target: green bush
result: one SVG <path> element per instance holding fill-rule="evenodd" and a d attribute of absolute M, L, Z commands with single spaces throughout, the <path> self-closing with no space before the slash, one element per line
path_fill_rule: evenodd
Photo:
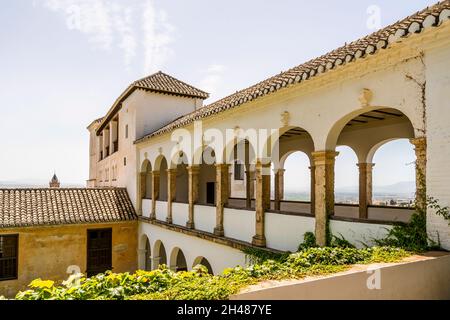
<path fill-rule="evenodd" d="M 407 256 L 408 252 L 402 249 L 387 247 L 378 247 L 362 249 L 332 247 L 318 248 L 314 247 L 282 257 L 278 256 L 279 260 L 268 259 L 248 267 L 238 267 L 227 269 L 220 275 L 213 276 L 209 274 L 204 266 L 196 266 L 192 272 L 174 272 L 161 265 L 159 270 L 149 271 L 138 271 L 134 274 L 126 273 L 117 274 L 109 272 L 89 278 L 82 278 L 77 281 L 73 278 L 60 284 L 56 284 L 52 281 L 35 280 L 29 285 L 30 289 L 17 294 L 16 299 L 21 300 L 111 300 L 136 299 L 181 300 L 223 300 L 236 293 L 242 288 L 256 283 L 263 280 L 282 279 L 294 279 L 312 275 L 322 275 L 342 271 L 354 263 L 393 262 Z"/>

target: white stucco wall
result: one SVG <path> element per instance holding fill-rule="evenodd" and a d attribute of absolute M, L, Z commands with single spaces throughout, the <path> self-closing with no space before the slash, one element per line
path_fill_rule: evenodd
<path fill-rule="evenodd" d="M 173 224 L 179 225 L 182 226 L 186 226 L 186 224 L 189 218 L 189 205 L 185 203 L 172 203 L 172 214 Z"/>
<path fill-rule="evenodd" d="M 201 256 L 206 258 L 210 264 L 215 274 L 220 274 L 224 269 L 246 264 L 246 259 L 244 254 L 240 251 L 236 249 L 204 240 L 191 236 L 161 228 L 144 222 L 140 224 L 140 240 L 141 238 L 140 248 L 144 248 L 145 244 L 142 240 L 142 235 L 146 235 L 150 242 L 153 254 L 155 242 L 159 240 L 164 244 L 168 260 L 170 260 L 171 254 L 174 248 L 180 248 L 185 256 L 189 271 L 192 269 L 195 259 Z M 173 265 L 171 261 L 168 261 L 169 264 Z M 144 268 L 141 264 L 140 268 Z"/>
<path fill-rule="evenodd" d="M 211 233 L 213 233 L 216 225 L 216 208 L 212 206 L 195 205 L 194 211 L 195 210 L 194 220 L 195 228 L 199 230 L 204 231 Z"/>
<path fill-rule="evenodd" d="M 144 217 L 150 217 L 152 208 L 152 200 L 150 199 L 143 199 L 142 202 L 142 213 Z"/>
<path fill-rule="evenodd" d="M 311 217 L 298 216 L 292 215 L 286 215 L 274 213 L 266 213 L 266 236 L 267 246 L 274 249 L 293 252 L 297 251 L 299 244 L 303 242 L 305 232 L 314 232 L 315 219 Z"/>
<path fill-rule="evenodd" d="M 330 220 L 330 229 L 332 234 L 338 237 L 341 237 L 341 235 L 348 241 L 352 244 L 359 248 L 361 248 L 366 245 L 371 246 L 376 245 L 374 239 L 380 239 L 384 238 L 388 234 L 388 230 L 392 228 L 392 225 L 374 224 L 334 220 Z"/>
<path fill-rule="evenodd" d="M 241 210 L 232 209 L 228 208 L 224 208 L 224 228 L 225 236 L 227 237 L 244 241 L 251 243 L 252 242 L 252 238 L 255 234 L 255 211 Z"/>
<path fill-rule="evenodd" d="M 442 206 L 450 206 L 450 200 L 450 117 L 450 45 L 447 40 L 447 43 L 429 50 L 425 53 L 426 74 L 427 80 L 426 89 L 427 159 L 427 171 L 426 176 L 427 194 L 437 199 Z M 429 234 L 435 241 L 439 240 L 443 248 L 450 250 L 450 228 L 448 224 L 442 217 L 435 215 L 433 211 L 429 209 L 427 217 L 427 229 Z"/>
<path fill-rule="evenodd" d="M 156 211 L 156 219 L 162 221 L 166 221 L 167 215 L 167 205 L 168 205 L 166 201 L 156 201 L 155 209 Z"/>

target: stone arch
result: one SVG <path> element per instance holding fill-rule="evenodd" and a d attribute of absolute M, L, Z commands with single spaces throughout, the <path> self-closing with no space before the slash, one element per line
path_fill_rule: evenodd
<path fill-rule="evenodd" d="M 353 121 L 357 118 L 367 116 L 374 113 L 385 112 L 391 113 L 395 113 L 405 117 L 410 125 L 409 131 L 410 131 L 411 138 L 414 138 L 421 129 L 421 125 L 413 122 L 414 116 L 410 115 L 411 111 L 404 108 L 393 108 L 385 106 L 367 106 L 369 107 L 359 108 L 348 114 L 342 117 L 334 123 L 326 136 L 325 147 L 326 150 L 335 150 L 336 145 L 340 144 L 338 141 L 343 131 L 349 123 Z M 379 116 L 382 118 L 384 116 Z M 389 114 L 385 114 L 386 116 Z"/>
<path fill-rule="evenodd" d="M 189 164 L 188 157 L 184 152 L 180 151 L 175 154 L 172 158 L 170 163 L 170 167 L 172 170 L 176 170 L 176 177 L 175 202 L 184 203 L 188 203 L 188 173 L 187 168 Z"/>
<path fill-rule="evenodd" d="M 154 254 L 154 260 L 153 258 L 154 263 L 153 268 L 156 269 L 161 265 L 167 265 L 167 255 L 165 247 L 162 241 L 161 240 L 157 240 L 154 245 L 153 256 Z"/>
<path fill-rule="evenodd" d="M 147 159 L 145 159 L 142 164 L 141 166 L 140 175 L 140 191 L 141 199 L 151 199 L 152 197 L 152 167 L 151 162 Z"/>
<path fill-rule="evenodd" d="M 207 204 L 211 205 L 215 204 L 215 195 L 216 173 L 216 160 L 215 156 L 216 154 L 213 148 L 208 146 L 203 151 L 202 156 L 202 160 L 199 166 L 199 172 L 198 179 L 199 183 L 198 196 L 198 200 L 199 204 Z"/>
<path fill-rule="evenodd" d="M 200 256 L 195 259 L 193 264 L 192 266 L 193 268 L 198 265 L 201 265 L 207 268 L 209 274 L 213 275 L 214 273 L 211 265 L 208 260 L 204 257 L 202 256 Z"/>
<path fill-rule="evenodd" d="M 159 172 L 159 195 L 158 200 L 163 201 L 167 201 L 168 197 L 168 189 L 167 191 L 168 185 L 168 180 L 167 175 L 168 165 L 167 161 L 165 157 L 162 157 L 159 164 L 159 169 L 157 169 Z"/>
<path fill-rule="evenodd" d="M 264 147 L 262 149 L 263 154 L 260 154 L 264 160 L 264 156 L 268 156 L 273 164 L 275 169 L 281 169 L 280 163 L 282 156 L 291 151 L 301 151 L 306 153 L 310 158 L 310 153 L 314 151 L 314 141 L 311 134 L 305 128 L 298 126 L 285 126 L 271 133 L 271 134 L 264 143 Z"/>
<path fill-rule="evenodd" d="M 172 270 L 177 272 L 182 271 L 187 271 L 188 269 L 186 260 L 185 256 L 183 252 L 179 247 L 176 247 L 172 249 L 172 250 L 170 258 L 170 267 Z"/>
<path fill-rule="evenodd" d="M 149 271 L 153 268 L 152 263 L 151 248 L 150 241 L 147 235 L 143 234 L 140 238 L 139 245 L 139 268 L 144 270 Z"/>

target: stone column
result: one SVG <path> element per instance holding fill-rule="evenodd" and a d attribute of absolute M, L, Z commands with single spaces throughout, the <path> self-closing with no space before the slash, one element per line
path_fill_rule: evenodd
<path fill-rule="evenodd" d="M 146 172 L 141 172 L 139 178 L 140 178 L 139 183 L 139 192 L 138 202 L 139 200 L 138 207 L 138 211 L 140 215 L 143 215 L 142 202 L 146 195 Z"/>
<path fill-rule="evenodd" d="M 258 161 L 256 165 L 256 206 L 255 204 L 256 209 L 255 218 L 256 216 L 255 227 L 255 231 L 256 233 L 252 240 L 252 244 L 259 247 L 266 247 L 265 228 L 265 214 L 266 210 L 270 209 L 270 163 L 264 164 Z"/>
<path fill-rule="evenodd" d="M 200 166 L 190 166 L 187 168 L 188 174 L 188 192 L 189 210 L 189 214 L 188 221 L 186 226 L 191 229 L 195 229 L 194 218 L 194 209 L 195 205 L 198 201 L 199 191 L 198 193 L 199 183 L 199 176 Z"/>
<path fill-rule="evenodd" d="M 372 163 L 358 163 L 357 165 L 359 168 L 359 219 L 368 219 L 368 207 L 372 202 L 372 172 L 374 164 Z"/>
<path fill-rule="evenodd" d="M 326 246 L 327 242 L 327 223 L 329 216 L 333 215 L 334 211 L 334 171 L 335 157 L 340 153 L 333 151 L 319 151 L 312 153 L 315 169 L 315 218 L 316 222 L 315 229 L 316 241 L 319 246 Z"/>
<path fill-rule="evenodd" d="M 275 171 L 274 180 L 275 178 L 274 185 L 274 193 L 275 199 L 274 203 L 275 207 L 275 210 L 280 210 L 281 206 L 280 207 L 280 203 L 284 198 L 284 177 L 285 169 L 278 169 L 273 171 Z"/>
<path fill-rule="evenodd" d="M 228 199 L 229 195 L 228 196 L 229 186 L 228 188 L 229 180 L 229 164 L 216 164 L 216 226 L 214 229 L 214 234 L 220 236 L 224 236 L 223 219 L 224 206 L 228 203 Z"/>
<path fill-rule="evenodd" d="M 315 166 L 313 165 L 309 167 L 310 171 L 310 210 L 313 215 L 315 212 Z"/>
<path fill-rule="evenodd" d="M 176 176 L 177 170 L 175 169 L 168 169 L 166 170 L 167 174 L 167 182 L 168 206 L 166 222 L 170 224 L 172 224 L 173 220 L 172 215 L 172 204 L 176 199 Z"/>
<path fill-rule="evenodd" d="M 150 218 L 154 220 L 155 218 L 156 220 L 156 202 L 159 198 L 160 175 L 160 171 L 152 171 L 152 210 Z"/>
<path fill-rule="evenodd" d="M 415 149 L 416 159 L 415 165 L 416 171 L 416 186 L 415 205 L 417 209 L 420 213 L 426 214 L 427 207 L 426 188 L 426 171 L 427 157 L 426 153 L 427 145 L 426 137 L 422 137 L 418 138 L 412 139 L 409 141 L 414 145 Z"/>
<path fill-rule="evenodd" d="M 245 166 L 245 174 L 246 194 L 246 208 L 249 209 L 251 208 L 252 196 L 252 184 L 253 184 L 251 175 L 250 166 L 251 165 L 247 164 Z"/>

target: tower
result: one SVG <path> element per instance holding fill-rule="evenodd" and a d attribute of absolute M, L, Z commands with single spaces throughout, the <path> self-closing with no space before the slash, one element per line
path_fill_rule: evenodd
<path fill-rule="evenodd" d="M 60 183 L 56 175 L 57 174 L 54 174 L 50 182 L 49 183 L 50 188 L 60 188 Z"/>

